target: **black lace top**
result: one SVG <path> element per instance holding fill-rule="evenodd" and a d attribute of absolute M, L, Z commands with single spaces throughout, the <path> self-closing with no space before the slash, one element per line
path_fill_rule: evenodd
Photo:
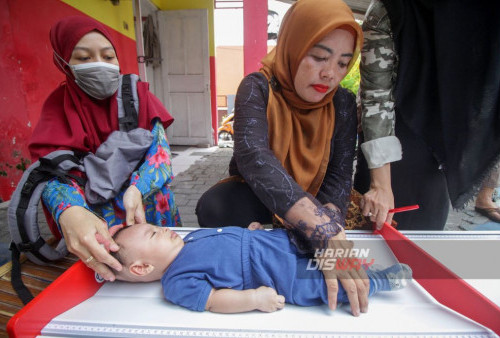
<path fill-rule="evenodd" d="M 260 73 L 252 73 L 243 79 L 236 94 L 234 125 L 234 153 L 229 166 L 229 175 L 241 175 L 261 201 L 274 213 L 282 217 L 296 202 L 307 194 L 287 172 L 273 153 L 269 146 L 267 117 L 266 113 L 269 91 L 267 79 Z M 357 134 L 357 121 L 355 95 L 340 87 L 334 97 L 335 115 L 335 126 L 331 141 L 331 149 L 330 158 L 324 181 L 316 197 L 321 204 L 334 203 L 341 211 L 344 220 L 348 204 L 352 182 L 352 174 Z"/>

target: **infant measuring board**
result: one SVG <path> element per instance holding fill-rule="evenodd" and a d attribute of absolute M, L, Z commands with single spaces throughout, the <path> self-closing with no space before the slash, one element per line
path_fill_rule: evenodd
<path fill-rule="evenodd" d="M 326 305 L 314 307 L 300 307 L 287 304 L 283 310 L 272 313 L 254 312 L 228 315 L 205 312 L 201 313 L 190 311 L 171 304 L 164 299 L 159 282 L 139 284 L 118 282 L 101 284 L 95 277 L 94 273 L 79 261 L 12 318 L 8 325 L 8 331 L 11 336 L 71 336 L 75 337 L 96 336 L 116 337 L 137 336 L 220 336 L 232 337 L 261 336 L 277 337 L 340 336 L 441 336 L 496 337 L 495 333 L 490 329 L 437 302 L 418 282 L 412 280 L 403 290 L 380 293 L 370 298 L 369 312 L 354 318 L 350 313 L 348 304 L 341 306 L 334 312 L 330 312 Z M 355 247 L 367 248 L 376 265 L 385 266 L 393 264 L 398 260 L 380 234 L 360 231 L 347 231 L 348 238 L 355 242 Z M 438 232 L 426 236 L 437 237 L 444 242 L 454 241 L 460 247 L 461 240 L 494 241 L 499 248 L 500 232 L 471 235 L 467 237 Z M 182 236 L 195 229 L 180 228 L 175 230 Z M 500 304 L 500 297 L 492 293 L 491 298 Z M 425 239 L 425 234 L 420 233 L 419 240 Z M 500 286 L 500 277 L 493 276 Z"/>

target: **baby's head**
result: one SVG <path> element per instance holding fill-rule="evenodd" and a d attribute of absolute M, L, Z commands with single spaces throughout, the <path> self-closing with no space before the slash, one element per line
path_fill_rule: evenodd
<path fill-rule="evenodd" d="M 134 282 L 148 282 L 160 279 L 168 267 L 176 257 L 184 245 L 184 240 L 169 228 L 155 226 L 148 224 L 137 224 L 123 228 L 114 235 L 114 239 L 120 248 L 117 252 L 110 252 L 123 266 L 122 271 L 114 271 L 117 279 L 120 280 Z"/>

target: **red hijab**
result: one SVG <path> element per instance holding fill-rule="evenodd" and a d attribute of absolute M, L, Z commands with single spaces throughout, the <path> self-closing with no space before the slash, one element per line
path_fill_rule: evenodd
<path fill-rule="evenodd" d="M 106 140 L 110 133 L 119 129 L 118 118 L 118 107 L 116 97 L 116 93 L 104 100 L 93 99 L 80 89 L 76 83 L 69 67 L 65 64 L 54 54 L 53 59 L 57 68 L 66 74 L 66 81 L 53 91 L 44 103 L 39 121 L 33 132 L 29 146 L 33 162 L 55 150 L 69 150 L 85 152 L 95 152 L 99 145 Z M 69 63 L 74 47 L 83 36 L 92 31 L 97 31 L 107 38 L 117 51 L 113 41 L 106 27 L 88 16 L 73 16 L 62 19 L 53 26 L 50 32 L 51 45 L 56 54 Z M 139 110 L 138 123 L 140 128 L 150 130 L 153 119 L 159 118 L 166 129 L 173 121 L 173 119 L 159 100 L 149 90 L 149 84 L 145 82 L 137 82 L 137 89 L 139 100 Z"/>

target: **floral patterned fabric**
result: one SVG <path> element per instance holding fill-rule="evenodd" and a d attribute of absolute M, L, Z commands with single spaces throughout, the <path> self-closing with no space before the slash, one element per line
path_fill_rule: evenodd
<path fill-rule="evenodd" d="M 162 123 L 158 122 L 154 125 L 152 132 L 154 136 L 153 142 L 146 154 L 145 159 L 138 169 L 131 174 L 130 185 L 125 185 L 119 193 L 111 200 L 105 203 L 97 205 L 91 205 L 86 202 L 83 188 L 72 179 L 70 184 L 66 184 L 55 178 L 50 180 L 43 191 L 42 198 L 45 205 L 52 215 L 60 230 L 59 217 L 62 212 L 72 206 L 81 206 L 101 217 L 106 221 L 109 227 L 125 222 L 126 215 L 123 203 L 123 196 L 127 188 L 131 185 L 135 185 L 143 196 L 143 202 L 147 223 L 170 227 L 182 225 L 178 209 L 175 203 L 174 195 L 169 186 L 174 176 L 172 171 L 171 152 Z"/>

